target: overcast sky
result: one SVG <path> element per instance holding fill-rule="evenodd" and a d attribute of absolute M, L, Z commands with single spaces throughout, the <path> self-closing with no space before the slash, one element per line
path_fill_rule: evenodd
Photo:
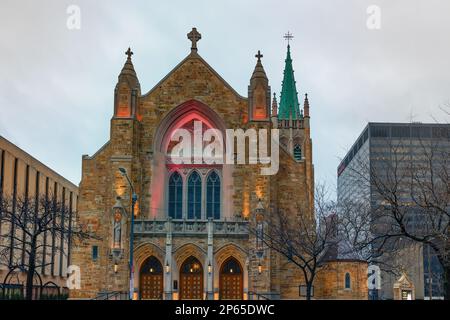
<path fill-rule="evenodd" d="M 191 47 L 186 35 L 194 25 L 202 35 L 198 52 L 242 95 L 247 96 L 247 86 L 255 64 L 254 54 L 260 49 L 264 55 L 263 62 L 273 92 L 280 92 L 286 48 L 283 34 L 289 30 L 296 36 L 290 45 L 300 101 L 305 92 L 309 93 L 316 179 L 335 185 L 337 164 L 369 121 L 396 121 L 449 122 L 449 117 L 440 109 L 450 102 L 450 0 L 395 0 L 245 1 L 239 0 L 215 1 L 124 1 L 0 0 L 0 134 L 76 184 L 81 180 L 81 154 L 94 154 L 109 138 L 110 119 L 113 111 L 113 91 L 125 59 L 124 51 L 130 46 L 134 52 L 133 61 L 144 93 L 149 90 L 189 53 Z M 367 7 L 376 4 L 381 10 L 381 27 L 378 31 L 367 28 Z M 67 7 L 77 5 L 81 11 L 81 30 L 67 29 Z"/>

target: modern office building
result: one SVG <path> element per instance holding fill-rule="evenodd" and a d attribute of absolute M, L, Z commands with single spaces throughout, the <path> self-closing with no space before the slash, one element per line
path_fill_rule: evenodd
<path fill-rule="evenodd" d="M 74 219 L 77 205 L 78 187 L 15 145 L 0 135 L 0 200 L 7 201 L 18 206 L 26 199 L 40 203 L 44 196 L 67 207 L 67 215 L 64 222 L 67 226 L 71 226 L 70 222 Z M 0 219 L 0 247 L 3 253 L 0 257 L 0 296 L 3 290 L 10 292 L 8 288 L 14 288 L 16 294 L 22 291 L 26 277 L 25 272 L 28 260 L 28 242 L 26 236 L 18 224 L 13 226 L 5 219 Z M 60 236 L 50 230 L 42 234 L 38 242 L 39 249 L 37 253 L 35 286 L 50 284 L 52 288 L 62 288 L 66 287 L 67 269 L 71 259 L 71 248 L 70 241 L 67 235 Z M 19 215 L 16 211 L 17 221 L 23 222 Z"/>
<path fill-rule="evenodd" d="M 378 176 L 387 176 L 385 163 L 394 163 L 394 153 L 401 156 L 395 157 L 396 165 L 405 166 L 409 163 L 420 163 L 427 160 L 423 156 L 424 150 L 430 150 L 432 146 L 444 150 L 450 151 L 450 125 L 414 123 L 369 123 L 364 129 L 338 167 L 337 173 L 338 195 L 338 202 L 343 203 L 347 201 L 360 201 L 367 204 L 367 208 L 374 208 L 380 205 L 383 200 L 375 190 L 373 178 L 373 172 L 377 172 Z M 442 275 L 440 265 L 433 251 L 429 248 L 416 243 L 410 243 L 397 258 L 402 266 L 407 272 L 409 278 L 414 283 L 416 299 L 430 298 L 430 292 L 432 298 L 442 297 Z M 385 272 L 381 272 L 381 287 L 377 294 L 380 299 L 393 299 L 392 285 L 398 279 Z M 402 194 L 401 201 L 412 203 L 408 191 Z M 419 218 L 414 223 L 414 228 L 421 228 L 421 222 Z M 368 182 L 363 183 L 355 178 L 355 172 L 358 172 L 358 179 L 362 178 Z"/>

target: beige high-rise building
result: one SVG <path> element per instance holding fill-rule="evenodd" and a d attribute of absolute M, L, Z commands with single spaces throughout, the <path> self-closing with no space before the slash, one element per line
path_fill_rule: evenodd
<path fill-rule="evenodd" d="M 0 198 L 15 203 L 28 199 L 34 201 L 39 198 L 46 197 L 64 205 L 67 209 L 68 215 L 65 219 L 65 223 L 70 227 L 69 221 L 74 220 L 77 206 L 78 192 L 78 187 L 0 135 Z M 35 276 L 35 286 L 41 285 L 39 277 L 42 281 L 42 285 L 53 282 L 50 286 L 54 288 L 55 283 L 60 289 L 66 287 L 67 269 L 70 264 L 72 253 L 71 243 L 67 236 L 62 237 L 51 232 L 45 232 L 39 241 L 40 247 L 36 261 L 38 276 Z M 27 251 L 23 244 L 27 241 L 22 241 L 23 233 L 17 226 L 12 228 L 10 224 L 0 220 L 1 237 L 0 238 L 2 250 L 5 254 L 0 257 L 0 284 L 15 286 L 25 285 L 25 274 L 19 269 L 27 266 L 28 260 Z M 8 277 L 8 272 L 15 268 Z"/>

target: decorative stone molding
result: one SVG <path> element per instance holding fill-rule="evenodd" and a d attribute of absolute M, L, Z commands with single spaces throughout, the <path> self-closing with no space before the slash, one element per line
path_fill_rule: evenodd
<path fill-rule="evenodd" d="M 173 255 L 174 260 L 177 266 L 177 268 L 180 268 L 183 263 L 188 257 L 192 256 L 194 257 L 203 264 L 206 258 L 206 252 L 196 245 L 191 243 L 186 243 L 173 250 L 174 254 Z M 204 270 L 206 266 L 203 265 Z"/>
<path fill-rule="evenodd" d="M 148 258 L 152 256 L 153 256 L 158 259 L 161 263 L 161 265 L 164 265 L 164 257 L 165 253 L 163 249 L 162 249 L 158 246 L 157 245 L 150 242 L 146 242 L 139 244 L 134 250 L 134 258 L 136 270 L 139 270 L 142 264 Z"/>

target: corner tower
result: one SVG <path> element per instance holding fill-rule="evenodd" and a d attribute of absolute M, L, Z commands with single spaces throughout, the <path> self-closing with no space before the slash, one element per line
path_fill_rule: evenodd
<path fill-rule="evenodd" d="M 305 160 L 312 163 L 312 159 L 309 159 L 311 146 L 309 125 L 310 111 L 310 107 L 307 94 L 305 94 L 304 111 L 300 107 L 292 62 L 290 44 L 288 43 L 285 63 L 284 74 L 278 111 L 276 114 L 277 103 L 275 98 L 272 106 L 272 124 L 280 129 L 280 145 L 298 162 Z M 288 32 L 284 37 L 289 41 L 294 37 Z"/>
<path fill-rule="evenodd" d="M 141 93 L 140 84 L 133 65 L 131 57 L 133 53 L 129 47 L 125 54 L 127 55 L 127 59 L 118 77 L 118 82 L 116 85 L 114 93 L 114 118 L 134 118 L 139 116 L 138 110 L 138 98 Z"/>
<path fill-rule="evenodd" d="M 262 64 L 261 59 L 263 56 L 259 50 L 255 57 L 257 58 L 257 62 L 254 71 L 250 80 L 250 84 L 248 88 L 248 102 L 249 108 L 248 112 L 249 116 L 249 121 L 269 121 L 270 115 L 270 106 L 271 90 L 268 79 Z"/>

